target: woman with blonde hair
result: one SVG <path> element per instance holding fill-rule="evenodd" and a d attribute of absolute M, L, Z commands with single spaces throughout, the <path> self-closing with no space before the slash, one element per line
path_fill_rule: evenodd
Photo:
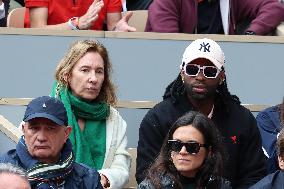
<path fill-rule="evenodd" d="M 110 79 L 111 65 L 107 51 L 105 47 L 97 41 L 89 40 L 82 40 L 74 43 L 56 68 L 55 76 L 56 80 L 51 95 L 57 97 L 63 102 L 68 114 L 68 124 L 73 128 L 70 137 L 77 162 L 83 163 L 98 170 L 101 175 L 101 182 L 104 188 L 113 188 L 118 189 L 123 187 L 128 181 L 131 158 L 126 149 L 127 144 L 126 131 L 126 124 L 117 110 L 113 107 L 116 103 L 115 89 Z"/>

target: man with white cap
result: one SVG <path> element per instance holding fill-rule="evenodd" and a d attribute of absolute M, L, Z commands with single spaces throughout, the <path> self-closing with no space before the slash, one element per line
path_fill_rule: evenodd
<path fill-rule="evenodd" d="M 66 109 L 61 101 L 55 98 L 47 96 L 43 96 L 35 99 L 30 102 L 27 107 L 24 115 L 22 129 L 24 134 L 19 141 L 15 149 L 8 151 L 5 155 L 0 158 L 0 163 L 10 163 L 26 170 L 30 184 L 32 189 L 47 189 L 51 188 L 56 189 L 102 189 L 99 173 L 95 170 L 81 164 L 76 163 L 72 149 L 72 145 L 70 139 L 68 139 L 72 128 L 68 126 L 68 121 Z"/>
<path fill-rule="evenodd" d="M 147 169 L 157 156 L 164 139 L 173 123 L 180 117 L 190 110 L 196 110 L 206 115 L 211 118 L 223 136 L 223 140 L 228 156 L 228 160 L 225 165 L 225 178 L 231 181 L 233 188 L 247 188 L 259 180 L 266 175 L 265 158 L 261 146 L 261 141 L 260 134 L 257 128 L 255 119 L 251 112 L 242 106 L 237 96 L 233 95 L 228 91 L 225 70 L 225 57 L 223 52 L 219 45 L 213 40 L 204 38 L 193 41 L 185 50 L 180 67 L 180 72 L 177 78 L 167 87 L 163 97 L 163 101 L 158 104 L 147 113 L 141 123 L 139 131 L 139 139 L 137 151 L 137 162 L 136 179 L 139 184 L 144 179 Z"/>

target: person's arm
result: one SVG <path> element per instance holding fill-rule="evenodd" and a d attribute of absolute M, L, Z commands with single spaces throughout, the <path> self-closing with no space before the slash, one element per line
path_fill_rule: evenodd
<path fill-rule="evenodd" d="M 182 1 L 176 0 L 156 0 L 152 2 L 152 3 L 149 7 L 148 14 L 148 18 L 147 22 L 150 26 L 151 27 L 146 27 L 146 31 L 151 32 L 175 33 L 179 33 L 180 17 L 181 12 L 180 8 L 181 8 L 180 2 Z M 188 18 L 188 22 L 191 22 L 190 18 Z"/>
<path fill-rule="evenodd" d="M 0 0 L 0 19 L 4 18 L 5 16 L 5 11 L 4 4 L 2 0 Z"/>
<path fill-rule="evenodd" d="M 246 124 L 247 128 L 246 132 L 244 132 L 242 137 L 239 151 L 238 166 L 237 179 L 236 181 L 237 185 L 236 189 L 245 189 L 254 184 L 265 176 L 267 173 L 265 156 L 262 149 L 261 139 L 259 131 L 257 127 L 256 121 L 253 115 L 247 109 L 247 115 L 245 119 L 247 123 L 243 122 L 239 124 Z"/>
<path fill-rule="evenodd" d="M 30 10 L 30 27 L 33 28 L 39 28 L 58 29 L 70 30 L 73 29 L 69 26 L 68 21 L 64 23 L 53 25 L 47 25 L 48 15 L 48 8 L 46 7 L 36 7 L 34 8 L 29 8 Z M 94 1 L 90 6 L 87 12 L 82 16 L 78 18 L 78 29 L 82 29 L 82 30 L 86 29 L 90 29 L 94 21 L 98 19 L 98 14 L 104 5 L 102 0 L 94 0 Z"/>
<path fill-rule="evenodd" d="M 240 1 L 235 1 L 234 7 L 235 5 L 234 11 L 240 10 L 238 14 L 238 17 L 244 18 L 252 20 L 249 27 L 248 26 L 247 31 L 253 32 L 258 35 L 264 35 L 268 34 L 274 30 L 283 20 L 284 22 L 284 5 L 282 4 L 277 0 L 249 0 L 251 1 L 243 0 L 238 0 Z"/>
<path fill-rule="evenodd" d="M 111 126 L 107 125 L 107 128 L 112 127 L 113 127 L 113 134 L 111 135 L 112 139 L 106 139 L 109 140 L 116 141 L 116 143 L 110 146 L 110 148 L 106 154 L 108 154 L 108 157 L 104 157 L 106 158 L 103 168 L 98 172 L 104 176 L 100 177 L 108 181 L 110 185 L 108 189 L 112 189 L 121 188 L 128 182 L 130 171 L 131 157 L 127 150 L 127 144 L 126 127 L 127 127 L 126 123 L 121 117 L 117 111 L 112 109 L 111 114 L 113 117 L 109 118 L 109 120 L 113 120 L 106 124 L 111 124 Z M 105 182 L 104 180 L 102 184 L 106 183 Z"/>
<path fill-rule="evenodd" d="M 107 13 L 107 27 L 109 31 L 113 31 L 130 32 L 135 32 L 136 30 L 137 29 L 128 25 L 128 21 L 132 15 L 133 14 L 132 12 L 128 12 L 122 17 L 120 12 L 118 13 Z"/>
<path fill-rule="evenodd" d="M 277 136 L 279 133 L 280 129 L 279 129 L 281 126 L 279 120 L 278 122 L 279 117 L 273 117 L 273 112 L 272 108 L 267 109 L 259 113 L 256 118 L 257 122 L 257 125 L 261 135 L 262 139 L 262 144 L 264 149 L 267 154 L 268 158 L 268 172 L 270 173 L 274 172 L 278 169 L 279 169 L 278 165 L 277 158 L 276 146 Z M 279 125 L 275 125 L 278 123 L 279 121 Z M 271 119 L 276 119 L 274 120 Z"/>

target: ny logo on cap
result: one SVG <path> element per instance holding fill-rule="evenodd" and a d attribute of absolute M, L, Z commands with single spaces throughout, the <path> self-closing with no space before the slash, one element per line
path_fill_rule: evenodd
<path fill-rule="evenodd" d="M 203 52 L 210 52 L 210 44 L 208 43 L 204 44 L 206 43 L 204 42 L 200 44 L 200 46 L 199 50 L 202 51 L 203 48 Z"/>
<path fill-rule="evenodd" d="M 45 103 L 41 106 L 44 108 L 46 108 L 47 107 Z"/>

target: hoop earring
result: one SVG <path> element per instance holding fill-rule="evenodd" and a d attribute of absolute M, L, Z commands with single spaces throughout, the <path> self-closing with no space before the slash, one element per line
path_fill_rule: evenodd
<path fill-rule="evenodd" d="M 225 80 L 226 79 L 222 79 L 221 81 L 220 79 L 219 85 L 222 85 Z"/>

